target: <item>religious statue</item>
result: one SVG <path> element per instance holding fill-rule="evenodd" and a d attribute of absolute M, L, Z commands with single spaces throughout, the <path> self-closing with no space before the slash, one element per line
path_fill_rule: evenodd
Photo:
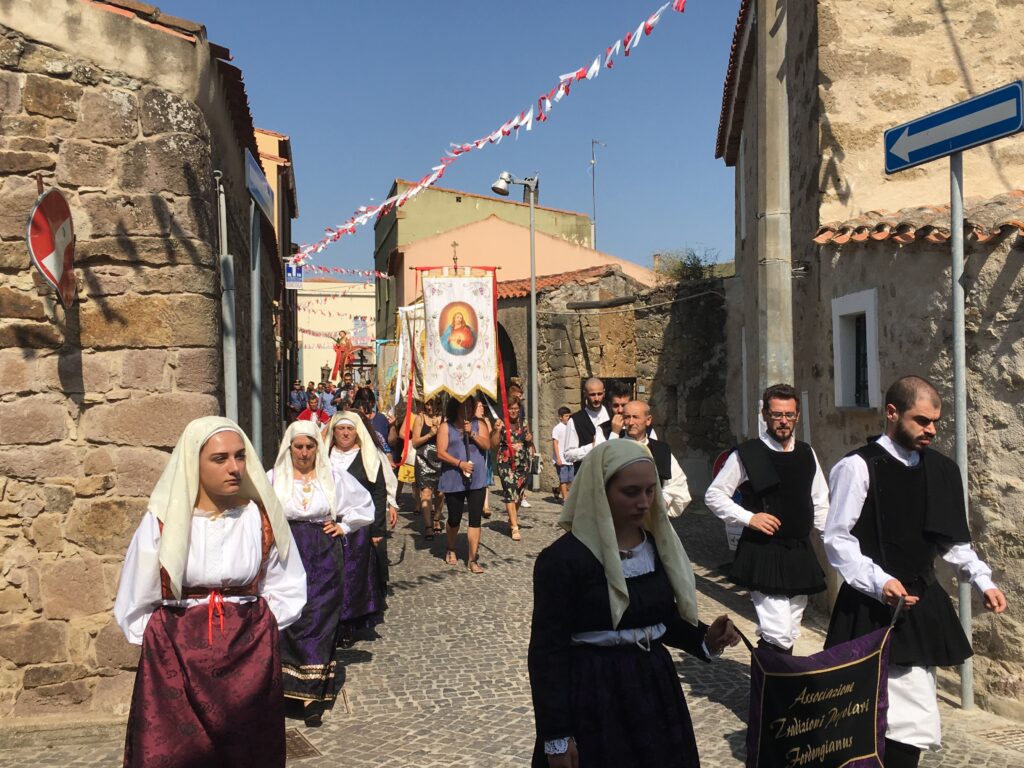
<path fill-rule="evenodd" d="M 356 349 L 350 340 L 346 331 L 340 331 L 337 340 L 333 347 L 336 356 L 333 369 L 330 378 L 333 381 L 337 379 L 340 371 L 344 373 L 345 369 L 350 366 L 355 356 Z"/>

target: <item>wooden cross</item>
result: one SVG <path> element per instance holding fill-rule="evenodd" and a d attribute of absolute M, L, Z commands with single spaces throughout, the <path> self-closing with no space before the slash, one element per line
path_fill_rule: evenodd
<path fill-rule="evenodd" d="M 452 251 L 454 252 L 452 253 L 453 263 L 456 272 L 458 268 L 458 258 L 456 250 L 459 245 L 456 240 L 451 243 Z"/>

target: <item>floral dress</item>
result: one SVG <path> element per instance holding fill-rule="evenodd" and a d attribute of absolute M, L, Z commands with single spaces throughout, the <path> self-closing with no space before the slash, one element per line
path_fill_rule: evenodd
<path fill-rule="evenodd" d="M 514 503 L 520 499 L 525 489 L 530 467 L 531 458 L 526 441 L 527 423 L 525 419 L 511 423 L 511 431 L 503 430 L 500 439 L 496 467 L 503 489 L 503 496 L 505 503 Z M 511 461 L 508 454 L 508 448 L 510 436 L 513 449 Z"/>

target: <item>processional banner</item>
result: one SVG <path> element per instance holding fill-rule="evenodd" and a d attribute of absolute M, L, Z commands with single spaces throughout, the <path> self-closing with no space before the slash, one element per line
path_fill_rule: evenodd
<path fill-rule="evenodd" d="M 887 684 L 889 647 L 892 629 L 887 627 L 807 657 L 787 656 L 768 649 L 752 649 L 750 709 L 747 738 L 747 768 L 799 768 L 804 765 L 819 768 L 879 768 L 884 765 L 884 742 L 888 705 Z"/>
<path fill-rule="evenodd" d="M 400 334 L 397 366 L 399 374 L 396 402 L 407 397 L 409 393 L 410 379 L 412 379 L 411 398 L 422 400 L 423 386 L 423 372 L 425 360 L 425 340 L 424 309 L 423 304 L 399 308 L 399 318 Z"/>
<path fill-rule="evenodd" d="M 400 389 L 401 385 L 398 381 L 398 342 L 394 341 L 378 342 L 376 346 L 376 387 L 378 402 L 378 410 L 382 412 L 390 411 L 396 405 L 396 389 Z"/>
<path fill-rule="evenodd" d="M 479 390 L 495 400 L 497 395 L 497 339 L 495 325 L 494 275 L 480 276 L 452 274 L 424 276 L 422 281 L 425 311 L 426 359 L 423 382 L 426 400 L 443 391 L 462 401 Z"/>

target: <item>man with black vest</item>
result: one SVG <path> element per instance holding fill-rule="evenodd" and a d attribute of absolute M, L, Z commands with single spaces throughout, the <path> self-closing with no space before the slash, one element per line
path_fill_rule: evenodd
<path fill-rule="evenodd" d="M 934 558 L 940 556 L 957 569 L 959 579 L 970 581 L 983 595 L 986 608 L 1000 614 L 1006 609 L 1006 598 L 992 581 L 990 568 L 978 558 L 970 543 L 961 473 L 955 462 L 930 448 L 941 412 L 941 400 L 935 387 L 919 376 L 905 376 L 893 384 L 885 394 L 886 434 L 841 459 L 831 472 L 832 501 L 823 539 L 829 562 L 845 578 L 832 612 L 826 648 L 890 624 L 892 609 L 903 596 L 906 610 L 896 620 L 889 656 L 888 708 L 885 755 L 886 768 L 912 768 L 918 765 L 921 749 L 939 749 L 942 731 L 937 704 L 935 667 L 959 665 L 973 653 L 947 594 L 934 575 Z"/>
<path fill-rule="evenodd" d="M 574 470 L 578 472 L 582 461 L 594 446 L 608 439 L 610 432 L 610 416 L 604 405 L 605 387 L 600 378 L 591 377 L 584 384 L 585 407 L 572 415 L 566 426 L 563 457 L 574 465 Z"/>
<path fill-rule="evenodd" d="M 632 400 L 624 406 L 623 418 L 626 438 L 636 441 L 646 446 L 652 455 L 661 484 L 663 499 L 669 516 L 674 517 L 680 516 L 691 500 L 686 477 L 668 444 L 648 436 L 652 420 L 649 405 L 642 401 Z"/>
<path fill-rule="evenodd" d="M 741 443 L 730 455 L 708 489 L 704 499 L 709 509 L 725 522 L 744 525 L 730 573 L 733 582 L 748 589 L 758 618 L 759 645 L 790 655 L 800 630 L 809 595 L 825 590 L 824 574 L 809 542 L 812 529 L 822 532 L 829 506 L 828 487 L 812 446 L 795 439 L 794 431 L 800 417 L 797 391 L 790 385 L 778 384 L 770 386 L 762 395 L 762 414 L 767 428 L 764 436 Z M 732 498 L 739 489 L 742 505 Z"/>

